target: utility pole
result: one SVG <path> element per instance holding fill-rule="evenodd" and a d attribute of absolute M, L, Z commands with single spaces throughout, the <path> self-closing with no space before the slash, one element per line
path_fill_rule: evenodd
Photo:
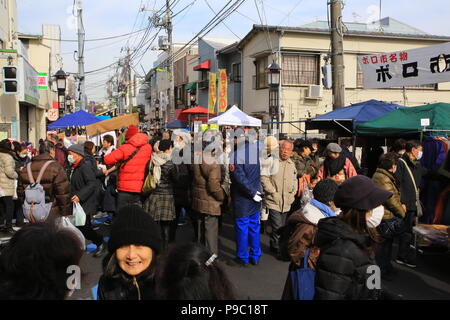
<path fill-rule="evenodd" d="M 168 122 L 173 121 L 174 119 L 175 109 L 174 86 L 174 69 L 173 48 L 172 31 L 173 31 L 169 1 L 170 0 L 166 0 L 166 26 L 168 38 L 169 45 L 168 52 L 169 60 L 168 62 L 169 66 L 168 70 L 170 77 L 169 103 L 168 108 Z"/>
<path fill-rule="evenodd" d="M 340 108 L 345 106 L 345 93 L 344 70 L 343 30 L 342 27 L 342 7 L 343 5 L 342 0 L 329 0 L 328 4 L 330 5 L 331 17 L 331 33 L 332 51 L 331 55 L 332 65 L 332 82 L 333 104 L 333 110 Z"/>
<path fill-rule="evenodd" d="M 127 56 L 126 61 L 127 61 L 126 65 L 127 71 L 126 75 L 127 77 L 126 81 L 127 81 L 128 102 L 128 113 L 132 113 L 132 109 L 133 105 L 132 100 L 132 91 L 131 74 L 130 55 L 130 50 L 131 49 L 127 48 Z"/>
<path fill-rule="evenodd" d="M 81 110 L 86 111 L 87 98 L 85 92 L 85 85 L 84 62 L 84 43 L 85 35 L 84 26 L 82 20 L 82 0 L 77 0 L 77 11 L 78 33 L 78 70 L 79 92 L 78 97 L 81 104 Z"/>

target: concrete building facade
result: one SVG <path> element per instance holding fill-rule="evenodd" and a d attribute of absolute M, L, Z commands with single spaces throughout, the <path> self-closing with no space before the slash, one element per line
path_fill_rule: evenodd
<path fill-rule="evenodd" d="M 273 60 L 281 66 L 281 83 L 279 92 L 282 121 L 296 121 L 332 111 L 332 90 L 323 88 L 321 81 L 322 77 L 321 69 L 330 50 L 330 37 L 328 26 L 322 23 L 314 23 L 300 27 L 263 26 L 257 25 L 243 38 L 238 47 L 242 52 L 243 110 L 250 115 L 260 117 L 266 124 L 269 118 L 268 109 L 269 94 L 266 68 Z M 380 29 L 356 23 L 355 27 L 349 26 L 349 30 L 344 34 L 345 94 L 345 105 L 373 99 L 411 106 L 450 100 L 450 83 L 444 83 L 402 88 L 380 89 L 363 89 L 362 75 L 357 62 L 358 55 L 373 54 L 405 50 L 449 42 L 450 37 L 446 37 L 430 35 L 391 18 L 382 19 Z M 281 131 L 290 134 L 299 133 L 297 127 L 283 123 Z M 305 129 L 302 123 L 301 130 Z"/>

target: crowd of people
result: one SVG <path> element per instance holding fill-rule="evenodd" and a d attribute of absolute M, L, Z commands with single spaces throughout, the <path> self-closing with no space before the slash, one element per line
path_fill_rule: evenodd
<path fill-rule="evenodd" d="M 135 126 L 130 126 L 116 141 L 109 135 L 103 136 L 101 149 L 89 140 L 66 147 L 57 135 L 50 135 L 39 144 L 38 152 L 32 152 L 30 147 L 7 139 L 0 142 L 1 231 L 13 236 L 0 255 L 0 299 L 62 299 L 67 297 L 65 267 L 78 264 L 83 254 L 77 238 L 68 230 L 58 227 L 61 217 L 72 216 L 74 204 L 80 204 L 87 218 L 85 224 L 77 227 L 84 237 L 96 245 L 93 257 L 103 257 L 103 274 L 99 280 L 98 297 L 105 300 L 144 299 L 236 299 L 238 295 L 220 263 L 235 267 L 246 267 L 259 264 L 262 255 L 260 234 L 270 231 L 270 249 L 277 259 L 291 261 L 282 299 L 300 299 L 295 289 L 296 271 L 305 267 L 315 270 L 314 299 L 381 299 L 383 291 L 367 288 L 368 266 L 379 265 L 384 280 L 393 280 L 395 269 L 392 264 L 392 247 L 395 239 L 399 239 L 399 251 L 395 262 L 413 268 L 417 265 L 412 230 L 418 214 L 418 187 L 426 171 L 420 164 L 422 145 L 416 141 L 397 140 L 389 152 L 377 155 L 376 166 L 362 175 L 362 168 L 346 142 L 322 144 L 320 140 L 278 140 L 270 135 L 263 142 L 234 139 L 231 149 L 224 148 L 226 162 L 220 161 L 213 146 L 214 139 L 202 139 L 200 151 L 192 148 L 195 138 L 188 132 L 182 131 L 153 134 L 142 132 Z M 39 183 L 45 192 L 45 202 L 53 204 L 44 222 L 34 221 L 25 225 L 24 216 L 29 220 L 29 212 L 23 212 L 22 204 L 27 201 L 27 190 Z M 229 213 L 234 221 L 236 250 L 233 259 L 225 261 L 219 247 L 219 231 L 223 213 Z M 176 243 L 177 229 L 187 221 L 191 221 L 193 232 L 191 243 Z M 92 222 L 100 213 L 108 218 L 106 224 L 112 224 L 108 242 Z M 259 154 L 263 148 L 268 156 L 250 162 L 251 155 Z M 181 163 L 174 158 L 190 159 Z"/>

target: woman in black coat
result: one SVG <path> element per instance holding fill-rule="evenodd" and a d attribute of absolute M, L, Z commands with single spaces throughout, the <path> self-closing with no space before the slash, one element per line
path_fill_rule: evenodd
<path fill-rule="evenodd" d="M 99 281 L 98 290 L 98 300 L 153 300 L 157 298 L 155 278 L 156 272 L 156 259 L 161 249 L 161 241 L 159 228 L 147 212 L 138 206 L 134 205 L 130 205 L 122 208 L 112 226 L 108 248 L 109 253 L 103 261 L 103 268 L 104 272 Z"/>
<path fill-rule="evenodd" d="M 376 267 L 373 252 L 376 244 L 380 238 L 375 229 L 380 223 L 384 213 L 382 205 L 393 194 L 375 186 L 371 179 L 364 176 L 357 176 L 349 179 L 339 186 L 334 198 L 335 205 L 342 210 L 342 215 L 320 220 L 318 224 L 318 230 L 315 240 L 315 244 L 320 250 L 320 255 L 317 263 L 315 285 L 315 300 L 354 300 L 379 299 L 381 294 L 377 281 L 371 281 L 370 276 L 375 275 Z"/>
<path fill-rule="evenodd" d="M 70 178 L 71 194 L 73 203 L 80 203 L 86 215 L 86 225 L 78 227 L 86 239 L 91 240 L 97 247 L 93 254 L 94 257 L 100 257 L 106 250 L 106 246 L 101 235 L 93 230 L 91 222 L 91 217 L 96 213 L 98 205 L 97 191 L 98 185 L 92 165 L 89 161 L 85 159 L 84 146 L 83 144 L 76 144 L 69 147 L 69 153 L 68 160 L 71 165 Z"/>

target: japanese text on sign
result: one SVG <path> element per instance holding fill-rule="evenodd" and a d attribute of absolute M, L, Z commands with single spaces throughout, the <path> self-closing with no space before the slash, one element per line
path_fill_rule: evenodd
<path fill-rule="evenodd" d="M 450 81 L 450 42 L 445 44 L 435 45 L 421 48 L 390 53 L 375 54 L 358 57 L 358 62 L 363 72 L 364 84 L 364 88 L 385 88 L 427 84 L 431 84 Z"/>
<path fill-rule="evenodd" d="M 219 69 L 219 97 L 219 104 L 218 102 L 219 108 L 219 112 L 221 113 L 226 111 L 228 103 L 227 96 L 227 90 L 228 92 L 227 83 L 227 78 L 226 69 Z"/>
<path fill-rule="evenodd" d="M 209 83 L 208 102 L 208 112 L 211 113 L 215 113 L 215 106 L 217 98 L 217 92 L 216 79 L 216 74 L 214 73 L 209 73 Z"/>

